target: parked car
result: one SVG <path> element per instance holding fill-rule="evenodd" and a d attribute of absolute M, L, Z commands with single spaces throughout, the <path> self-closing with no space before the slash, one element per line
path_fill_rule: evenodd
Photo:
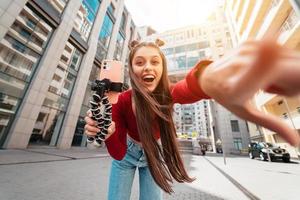
<path fill-rule="evenodd" d="M 253 142 L 249 144 L 249 156 L 252 160 L 253 159 L 257 157 L 264 161 L 270 159 L 268 158 L 270 156 L 271 161 L 273 161 L 277 159 L 280 159 L 284 161 L 285 162 L 290 162 L 290 155 L 286 149 L 282 148 L 281 147 L 274 144 L 262 142 Z"/>

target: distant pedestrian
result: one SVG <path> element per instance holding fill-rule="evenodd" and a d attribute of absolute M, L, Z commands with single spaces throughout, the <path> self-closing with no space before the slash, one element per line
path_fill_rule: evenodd
<path fill-rule="evenodd" d="M 201 154 L 204 156 L 206 154 L 207 148 L 206 144 L 201 144 L 200 149 L 201 147 Z"/>

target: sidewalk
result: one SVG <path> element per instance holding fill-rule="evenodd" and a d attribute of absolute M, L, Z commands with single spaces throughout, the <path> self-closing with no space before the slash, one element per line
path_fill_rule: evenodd
<path fill-rule="evenodd" d="M 73 147 L 67 150 L 61 150 L 53 147 L 49 147 L 45 146 L 46 147 L 31 147 L 27 149 L 18 149 L 0 150 L 0 165 L 22 164 L 31 163 L 48 162 L 59 161 L 70 160 L 96 158 L 109 157 L 108 153 L 105 148 L 94 149 L 90 149 L 79 147 Z"/>
<path fill-rule="evenodd" d="M 38 200 L 43 199 L 60 200 L 64 199 L 81 200 L 93 200 L 97 199 L 102 200 L 106 199 L 108 181 L 111 159 L 105 148 L 90 150 L 86 148 L 73 148 L 69 150 L 60 150 L 48 147 L 42 148 L 32 147 L 24 150 L 0 150 L 0 171 L 1 175 L 0 184 L 0 189 L 1 199 L 10 200 Z M 196 178 L 194 182 L 189 184 L 185 184 L 174 183 L 174 188 L 175 193 L 171 195 L 164 194 L 164 200 L 197 200 L 201 199 L 210 200 L 212 199 L 217 200 L 225 199 L 232 200 L 255 199 L 298 199 L 300 192 L 297 187 L 300 185 L 300 170 L 299 163 L 269 163 L 256 160 L 252 160 L 246 157 L 231 157 L 227 158 L 227 165 L 224 165 L 222 155 L 210 154 L 206 156 L 200 156 L 184 154 L 183 157 L 189 175 Z M 136 172 L 131 198 L 133 200 L 138 200 L 138 177 Z"/>
<path fill-rule="evenodd" d="M 299 199 L 300 193 L 299 187 L 300 185 L 300 164 L 299 160 L 292 159 L 290 163 L 285 163 L 281 161 L 269 162 L 265 161 L 261 161 L 257 159 L 251 159 L 247 157 L 242 157 L 234 156 L 226 158 L 226 166 L 224 162 L 222 155 L 220 156 L 210 156 L 206 159 L 230 177 L 232 177 L 238 184 L 246 189 L 246 190 L 260 199 L 267 199 L 274 200 L 278 199 L 283 200 L 295 200 Z"/>
<path fill-rule="evenodd" d="M 0 193 L 2 198 L 8 200 L 37 200 L 44 199 L 59 200 L 63 199 L 82 200 L 106 199 L 109 172 L 111 159 L 105 149 L 90 150 L 86 148 L 73 148 L 69 150 L 60 150 L 48 147 L 42 148 L 33 147 L 25 150 L 18 149 L 8 150 L 0 150 L 0 169 L 1 177 L 0 182 L 1 186 Z M 174 183 L 174 189 L 175 193 L 171 196 L 164 193 L 164 199 L 168 200 L 203 199 L 213 199 L 217 200 L 224 199 L 247 199 L 244 194 L 240 191 L 201 156 L 182 155 L 190 175 L 198 179 L 190 184 L 184 184 Z M 138 200 L 138 179 L 137 174 L 134 181 L 131 200 Z"/>

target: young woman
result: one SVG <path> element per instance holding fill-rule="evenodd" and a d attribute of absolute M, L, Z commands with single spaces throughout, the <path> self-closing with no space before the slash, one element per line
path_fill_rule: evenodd
<path fill-rule="evenodd" d="M 287 58 L 273 50 L 274 44 L 262 45 L 256 42 L 250 42 L 242 46 L 229 57 L 226 57 L 215 63 L 205 60 L 198 62 L 183 80 L 173 85 L 169 85 L 167 74 L 167 68 L 166 59 L 159 47 L 164 44 L 160 39 L 154 42 L 132 42 L 129 58 L 129 72 L 132 89 L 120 94 L 117 103 L 113 105 L 112 116 L 113 122 L 108 131 L 105 142 L 109 153 L 114 158 L 111 169 L 108 200 L 125 200 L 130 198 L 131 188 L 136 168 L 139 168 L 140 200 L 157 200 L 162 199 L 162 190 L 168 193 L 172 192 L 171 184 L 173 179 L 179 182 L 191 182 L 195 179 L 188 176 L 179 153 L 176 138 L 176 133 L 172 118 L 173 104 L 178 103 L 182 104 L 194 102 L 211 97 L 239 116 L 262 125 L 278 132 L 293 145 L 299 144 L 299 136 L 279 120 L 256 111 L 249 102 L 251 98 L 258 89 L 262 89 L 279 93 L 288 90 L 285 81 L 288 85 L 295 84 L 300 79 L 286 80 L 279 84 L 275 83 L 279 77 L 264 81 L 267 70 L 262 70 L 263 73 L 254 78 L 253 74 L 258 72 L 261 66 L 275 65 L 275 61 L 270 62 L 266 58 L 274 55 L 279 58 L 299 60 L 299 52 Z M 95 123 L 91 118 L 90 111 L 86 119 L 85 133 L 91 137 L 100 131 L 95 127 Z M 244 81 L 245 77 L 249 81 L 255 79 L 256 83 L 249 87 L 249 83 Z M 286 63 L 286 68 L 294 68 L 296 64 Z M 298 89 L 290 93 L 294 95 L 300 91 L 299 84 Z M 273 55 L 265 55 L 266 50 Z M 283 48 L 276 46 L 275 50 Z M 236 62 L 231 61 L 234 56 Z M 296 73 L 300 75 L 300 70 Z"/>

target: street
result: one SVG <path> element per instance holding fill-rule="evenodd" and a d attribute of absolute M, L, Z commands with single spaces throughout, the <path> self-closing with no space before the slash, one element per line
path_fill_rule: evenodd
<path fill-rule="evenodd" d="M 73 148 L 70 150 L 60 150 L 52 148 L 31 148 L 24 150 L 0 150 L 0 169 L 1 177 L 0 181 L 1 187 L 0 189 L 1 199 L 6 200 L 38 200 L 42 199 L 61 200 L 63 199 L 82 200 L 106 199 L 107 189 L 111 158 L 108 155 L 105 149 L 95 150 L 89 150 L 85 148 Z M 184 154 L 184 161 L 190 175 L 197 178 L 192 184 L 174 184 L 174 189 L 175 193 L 171 196 L 164 193 L 164 199 L 184 200 L 187 199 L 214 199 L 218 200 L 223 199 L 286 199 L 290 200 L 295 199 L 299 199 L 300 192 L 299 188 L 300 182 L 300 166 L 297 161 L 292 163 L 274 162 L 271 163 L 258 160 L 252 160 L 247 157 L 232 156 L 227 158 L 227 165 L 224 165 L 222 156 L 214 154 L 209 154 L 205 157 L 196 155 Z M 131 199 L 135 200 L 138 199 L 138 179 L 136 176 L 133 186 Z"/>

